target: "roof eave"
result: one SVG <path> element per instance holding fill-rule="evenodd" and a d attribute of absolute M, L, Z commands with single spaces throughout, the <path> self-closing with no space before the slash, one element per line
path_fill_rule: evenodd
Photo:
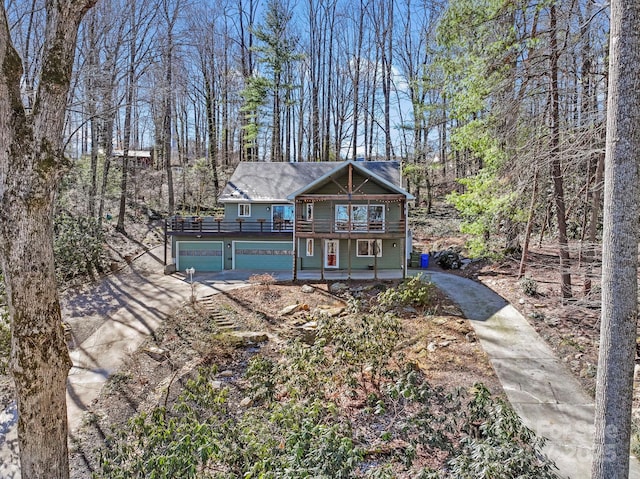
<path fill-rule="evenodd" d="M 338 164 L 337 167 L 328 172 L 324 175 L 318 178 L 304 187 L 298 190 L 287 197 L 288 201 L 294 201 L 295 197 L 296 197 L 307 192 L 323 182 L 337 171 L 346 167 L 350 164 L 354 166 L 360 173 L 370 176 L 375 180 L 397 193 L 405 196 L 406 200 L 413 200 L 415 197 L 402 188 L 397 186 L 362 166 L 352 160 L 347 160 Z"/>

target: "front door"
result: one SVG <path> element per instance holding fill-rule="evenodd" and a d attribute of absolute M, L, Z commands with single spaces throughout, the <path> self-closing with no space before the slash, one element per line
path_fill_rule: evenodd
<path fill-rule="evenodd" d="M 325 240 L 325 259 L 324 264 L 325 268 L 339 268 L 339 240 Z"/>

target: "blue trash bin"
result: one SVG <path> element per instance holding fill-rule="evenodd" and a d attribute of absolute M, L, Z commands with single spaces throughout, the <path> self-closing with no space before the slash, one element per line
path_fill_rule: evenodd
<path fill-rule="evenodd" d="M 429 264 L 429 254 L 421 254 L 420 259 L 420 267 L 424 269 L 428 268 Z"/>

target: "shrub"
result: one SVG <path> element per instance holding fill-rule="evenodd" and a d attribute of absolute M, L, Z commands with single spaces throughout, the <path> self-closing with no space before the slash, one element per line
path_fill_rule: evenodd
<path fill-rule="evenodd" d="M 97 221 L 93 217 L 81 216 L 75 217 L 67 213 L 62 213 L 54 218 L 54 250 L 56 266 L 56 274 L 60 281 L 68 281 L 78 276 L 91 275 L 94 271 L 101 272 L 104 268 L 105 260 L 103 248 L 104 240 L 104 235 Z"/>
<path fill-rule="evenodd" d="M 445 251 L 441 252 L 437 259 L 437 263 L 444 269 L 457 269 L 461 268 L 462 264 L 462 259 L 459 253 L 450 249 Z"/>
<path fill-rule="evenodd" d="M 524 425 L 517 414 L 507 402 L 499 398 L 493 398 L 485 386 L 477 384 L 474 388 L 464 427 L 468 435 L 461 440 L 461 448 L 449 463 L 452 477 L 459 479 L 473 479 L 479 477 L 490 477 L 494 479 L 510 479 L 516 477 L 534 477 L 540 479 L 557 479 L 555 464 L 546 457 L 542 451 L 546 439 L 537 436 L 533 431 Z"/>
<path fill-rule="evenodd" d="M 263 273 L 261 274 L 254 274 L 250 276 L 248 281 L 250 284 L 261 285 L 268 287 L 267 288 L 271 285 L 275 284 L 277 281 L 273 275 L 269 273 Z"/>
<path fill-rule="evenodd" d="M 536 296 L 538 293 L 538 282 L 533 279 L 528 277 L 524 277 L 519 280 L 520 287 L 525 295 L 530 296 Z"/>
<path fill-rule="evenodd" d="M 170 478 L 217 478 L 221 477 L 266 478 L 296 478 L 307 477 L 350 478 L 363 455 L 354 444 L 349 426 L 337 420 L 334 405 L 320 401 L 275 403 L 263 408 L 251 408 L 239 417 L 233 417 L 228 407 L 228 388 L 213 389 L 208 371 L 203 371 L 194 380 L 190 380 L 175 404 L 168 408 L 158 407 L 149 413 L 139 414 L 107 440 L 107 446 L 101 451 L 100 470 L 93 475 L 98 478 L 121 479 L 135 477 Z"/>
<path fill-rule="evenodd" d="M 408 306 L 429 306 L 435 288 L 433 284 L 425 279 L 421 274 L 404 281 L 396 288 L 390 288 L 378 295 L 378 303 L 385 309 L 390 309 L 395 307 Z"/>
<path fill-rule="evenodd" d="M 11 334 L 7 316 L 5 313 L 0 313 L 0 374 L 6 375 L 10 356 L 11 346 Z"/>
<path fill-rule="evenodd" d="M 632 417 L 631 434 L 631 453 L 635 455 L 640 460 L 640 417 L 636 414 Z"/>
<path fill-rule="evenodd" d="M 276 384 L 275 379 L 277 365 L 271 360 L 260 355 L 255 355 L 249 362 L 245 376 L 250 383 L 250 392 L 254 401 L 273 400 L 275 393 L 275 388 Z"/>
<path fill-rule="evenodd" d="M 3 275 L 0 273 L 0 374 L 6 374 L 10 355 L 11 341 L 10 325 L 9 324 L 8 312 L 6 308 L 6 300 Z"/>

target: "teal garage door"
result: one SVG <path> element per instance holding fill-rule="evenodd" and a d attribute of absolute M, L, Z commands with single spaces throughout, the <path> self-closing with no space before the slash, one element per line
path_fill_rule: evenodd
<path fill-rule="evenodd" d="M 184 272 L 185 269 L 193 267 L 196 272 L 200 271 L 204 272 L 219 271 L 223 270 L 223 242 L 201 241 L 178 241 L 177 246 L 176 267 L 178 271 Z"/>
<path fill-rule="evenodd" d="M 293 267 L 293 242 L 280 242 L 236 241 L 234 244 L 234 260 L 233 265 L 234 269 L 239 270 L 274 271 L 280 271 L 291 270 Z"/>

